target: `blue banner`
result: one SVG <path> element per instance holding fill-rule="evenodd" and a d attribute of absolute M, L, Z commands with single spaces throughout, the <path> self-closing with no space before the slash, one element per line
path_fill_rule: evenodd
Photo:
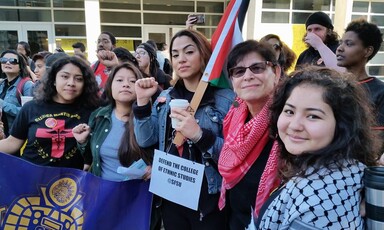
<path fill-rule="evenodd" d="M 75 169 L 38 166 L 11 155 L 0 153 L 0 229 L 91 229 L 124 229 L 145 230 L 149 229 L 152 198 L 152 194 L 148 191 L 149 183 L 142 180 L 136 180 L 121 182 L 106 181 L 89 173 Z"/>

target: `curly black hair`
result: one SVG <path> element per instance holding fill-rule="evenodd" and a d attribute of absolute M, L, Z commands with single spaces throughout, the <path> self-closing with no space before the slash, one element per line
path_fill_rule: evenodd
<path fill-rule="evenodd" d="M 53 63 L 52 68 L 48 69 L 46 75 L 42 78 L 40 88 L 36 92 L 35 96 L 37 101 L 52 102 L 54 97 L 57 93 L 55 85 L 57 73 L 67 64 L 72 64 L 78 67 L 82 73 L 84 81 L 83 91 L 81 95 L 77 98 L 75 104 L 79 106 L 91 109 L 94 109 L 98 107 L 100 103 L 99 90 L 94 74 L 90 67 L 83 61 L 77 57 L 64 56 Z"/>
<path fill-rule="evenodd" d="M 376 55 L 380 48 L 383 41 L 383 35 L 377 25 L 372 23 L 367 22 L 364 18 L 360 18 L 350 22 L 345 30 L 345 32 L 347 32 L 351 31 L 357 34 L 357 35 L 362 42 L 365 47 L 373 46 L 373 50 L 372 54 L 368 57 L 368 61 L 370 60 Z"/>

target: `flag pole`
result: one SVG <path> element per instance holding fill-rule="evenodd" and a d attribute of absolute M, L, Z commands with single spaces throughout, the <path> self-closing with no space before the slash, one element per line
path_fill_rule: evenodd
<path fill-rule="evenodd" d="M 192 116 L 194 116 L 196 112 L 204 94 L 209 83 L 202 80 L 200 80 L 200 81 L 195 92 L 190 104 L 190 108 L 188 108 L 189 111 Z M 177 146 L 179 146 L 183 144 L 185 138 L 181 132 L 177 131 L 174 140 L 173 138 L 173 143 Z"/>
<path fill-rule="evenodd" d="M 244 20 L 245 14 L 249 4 L 249 0 L 231 0 L 222 18 L 219 23 L 218 28 L 212 36 L 212 42 L 213 50 L 212 55 L 209 61 L 192 99 L 190 105 L 189 111 L 192 116 L 194 116 L 202 99 L 204 94 L 211 79 L 211 77 L 220 77 L 221 73 L 226 57 L 221 56 L 228 54 L 224 52 L 220 52 L 222 47 L 230 47 L 234 41 L 232 40 L 234 31 L 236 26 L 236 21 L 240 7 L 243 6 L 244 10 L 240 10 L 242 15 L 242 21 Z M 181 132 L 177 131 L 173 142 L 177 146 L 181 146 L 185 139 Z M 212 67 L 215 65 L 215 68 Z"/>

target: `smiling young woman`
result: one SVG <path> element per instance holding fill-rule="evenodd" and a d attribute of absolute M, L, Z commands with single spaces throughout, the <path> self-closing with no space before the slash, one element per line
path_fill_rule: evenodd
<path fill-rule="evenodd" d="M 357 82 L 334 70 L 313 67 L 303 69 L 293 73 L 277 88 L 271 108 L 271 135 L 276 137 L 281 150 L 278 161 L 281 183 L 280 189 L 276 190 L 266 202 L 262 209 L 256 225 L 258 229 L 365 229 L 364 220 L 360 213 L 360 207 L 363 197 L 363 174 L 366 167 L 375 165 L 380 153 L 380 141 L 371 129 L 374 124 L 374 116 L 366 98 L 364 90 Z"/>
<path fill-rule="evenodd" d="M 133 118 L 132 105 L 136 99 L 135 84 L 137 80 L 142 78 L 141 72 L 132 63 L 124 63 L 115 67 L 108 79 L 105 86 L 105 91 L 109 104 L 99 108 L 91 114 L 89 122 L 80 124 L 73 128 L 72 132 L 78 143 L 82 154 L 92 159 L 92 164 L 91 173 L 110 181 L 122 181 L 126 179 L 124 175 L 117 173 L 117 167 L 122 166 L 129 167 L 133 162 L 142 158 L 149 166 L 151 163 L 151 155 L 143 149 L 139 148 L 133 134 Z"/>
<path fill-rule="evenodd" d="M 76 57 L 63 57 L 54 62 L 48 73 L 39 86 L 40 90 L 36 91 L 35 99 L 25 104 L 21 109 L 15 120 L 9 135 L 6 139 L 0 141 L 0 151 L 6 153 L 19 155 L 21 146 L 28 140 L 21 157 L 24 159 L 36 164 L 45 166 L 64 167 L 83 169 L 84 165 L 84 160 L 77 147 L 76 141 L 72 134 L 71 129 L 81 123 L 87 122 L 91 113 L 99 104 L 98 89 L 96 81 L 89 66 Z"/>

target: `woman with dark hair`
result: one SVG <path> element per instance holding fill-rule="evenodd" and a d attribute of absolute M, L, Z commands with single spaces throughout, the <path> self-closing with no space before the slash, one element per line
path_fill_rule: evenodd
<path fill-rule="evenodd" d="M 266 42 L 272 45 L 272 47 L 274 50 L 276 54 L 277 60 L 282 70 L 282 76 L 283 76 L 287 75 L 287 71 L 291 68 L 296 60 L 296 55 L 292 49 L 291 49 L 282 41 L 281 40 L 279 36 L 274 34 L 270 34 L 266 35 L 260 39 L 260 42 Z"/>
<path fill-rule="evenodd" d="M 18 53 L 25 55 L 25 56 L 27 59 L 27 64 L 30 68 L 33 73 L 35 68 L 35 64 L 34 62 L 31 58 L 31 51 L 29 43 L 24 41 L 21 41 L 17 43 L 17 45 L 16 49 Z"/>
<path fill-rule="evenodd" d="M 67 167 L 83 169 L 84 165 L 84 161 L 77 147 L 77 143 L 71 131 L 78 124 L 87 122 L 92 111 L 97 108 L 99 104 L 98 89 L 94 76 L 89 66 L 76 57 L 63 57 L 54 62 L 50 69 L 42 80 L 41 85 L 41 90 L 37 91 L 35 95 L 35 100 L 29 101 L 23 106 L 15 120 L 8 138 L 0 141 L 0 152 L 11 154 L 18 154 L 25 141 L 28 140 L 21 157 L 33 163 L 44 166 Z"/>
<path fill-rule="evenodd" d="M 32 58 L 35 63 L 35 68 L 34 73 L 36 78 L 35 80 L 35 84 L 38 80 L 39 82 L 45 74 L 46 72 L 46 62 L 45 64 L 46 57 L 47 57 L 52 54 L 53 53 L 51 53 L 47 51 L 41 51 L 43 52 L 36 53 Z"/>
<path fill-rule="evenodd" d="M 151 97 L 157 92 L 158 84 L 153 77 L 140 79 L 136 83 L 137 104 L 134 105 L 134 126 L 137 142 L 142 147 L 148 147 L 158 144 L 161 151 L 166 151 L 170 154 L 195 162 L 201 163 L 205 165 L 203 180 L 200 189 L 200 197 L 197 211 L 185 207 L 176 203 L 163 199 L 160 207 L 162 212 L 164 227 L 170 230 L 177 229 L 225 229 L 226 225 L 225 216 L 225 211 L 219 211 L 217 205 L 221 183 L 221 177 L 216 167 L 223 142 L 222 129 L 222 124 L 224 117 L 233 101 L 234 95 L 233 91 L 229 89 L 221 89 L 209 85 L 194 116 L 187 111 L 179 108 L 170 108 L 170 99 L 184 99 L 190 102 L 196 90 L 212 52 L 209 42 L 201 33 L 195 30 L 182 30 L 175 34 L 170 43 L 171 61 L 177 80 L 175 86 L 163 91 L 157 99 L 151 103 Z M 179 147 L 172 143 L 176 131 L 181 132 L 186 139 Z M 171 117 L 180 120 L 179 125 L 173 129 L 171 125 Z"/>
<path fill-rule="evenodd" d="M 135 57 L 138 61 L 139 67 L 146 77 L 154 77 L 161 89 L 166 89 L 170 87 L 171 86 L 170 82 L 172 78 L 162 70 L 159 68 L 159 64 L 157 60 L 156 51 L 150 44 L 146 43 L 142 43 L 136 48 Z"/>
<path fill-rule="evenodd" d="M 359 211 L 362 200 L 364 169 L 368 166 L 374 166 L 379 155 L 380 142 L 370 128 L 374 125 L 374 117 L 369 106 L 366 102 L 366 95 L 362 87 L 356 82 L 334 70 L 312 67 L 295 72 L 277 89 L 271 107 L 271 135 L 277 138 L 280 150 L 279 159 L 279 171 L 282 182 L 280 188 L 272 194 L 261 212 L 257 229 L 365 229 L 364 220 Z"/>
<path fill-rule="evenodd" d="M 126 62 L 129 62 L 135 65 L 135 67 L 138 67 L 138 63 L 136 58 L 135 58 L 131 52 L 126 49 L 122 47 L 117 47 L 113 49 L 113 52 L 116 56 L 118 60 L 119 64 Z"/>
<path fill-rule="evenodd" d="M 4 124 L 4 132 L 7 137 L 9 135 L 9 131 L 15 119 L 21 108 L 21 103 L 20 96 L 32 96 L 33 92 L 33 83 L 28 74 L 27 66 L 25 61 L 23 57 L 18 53 L 14 50 L 8 50 L 3 52 L 0 56 L 1 68 L 1 78 L 5 78 L 0 84 L 0 100 L 2 103 L 2 109 L 3 113 L 2 120 Z"/>
<path fill-rule="evenodd" d="M 235 101 L 226 116 L 223 125 L 224 142 L 218 163 L 218 169 L 223 178 L 219 208 L 227 208 L 229 230 L 245 229 L 251 223 L 252 210 L 257 217 L 261 207 L 274 189 L 278 187 L 279 181 L 277 177 L 277 142 L 269 136 L 268 122 L 269 116 L 269 107 L 274 89 L 280 80 L 281 70 L 274 52 L 269 44 L 249 40 L 236 45 L 229 54 L 227 67 L 234 91 L 237 95 Z"/>
<path fill-rule="evenodd" d="M 133 129 L 133 119 L 132 104 L 136 99 L 135 86 L 135 82 L 143 77 L 140 70 L 130 63 L 122 63 L 114 68 L 107 81 L 105 87 L 105 93 L 109 104 L 96 110 L 91 114 L 88 125 L 85 123 L 77 125 L 72 131 L 80 147 L 79 147 L 83 155 L 90 155 L 92 159 L 91 173 L 104 179 L 115 181 L 122 181 L 127 178 L 123 175 L 116 172 L 119 166 L 129 167 L 134 162 L 143 159 L 146 164 L 150 166 L 152 159 L 152 154 L 140 148 L 136 141 Z M 142 179 L 148 179 L 149 174 L 146 174 Z"/>

